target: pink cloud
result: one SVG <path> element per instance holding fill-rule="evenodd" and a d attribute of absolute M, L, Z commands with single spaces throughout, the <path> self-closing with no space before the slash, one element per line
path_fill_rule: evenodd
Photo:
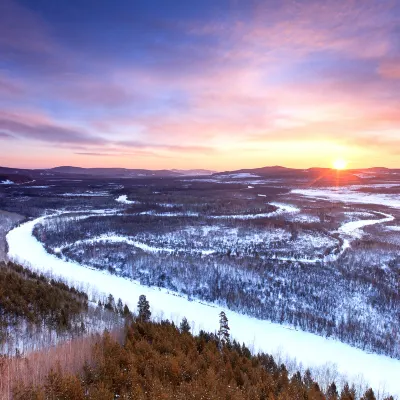
<path fill-rule="evenodd" d="M 55 46 L 54 42 L 50 40 L 50 36 L 45 23 L 38 15 L 19 5 L 16 1 L 10 0 L 2 0 L 0 4 L 0 45 L 17 50 L 33 52 L 50 52 L 54 50 Z"/>
<path fill-rule="evenodd" d="M 393 58 L 395 59 L 391 59 L 383 61 L 380 65 L 378 69 L 379 74 L 383 77 L 387 79 L 391 79 L 395 80 L 400 79 L 400 58 Z"/>

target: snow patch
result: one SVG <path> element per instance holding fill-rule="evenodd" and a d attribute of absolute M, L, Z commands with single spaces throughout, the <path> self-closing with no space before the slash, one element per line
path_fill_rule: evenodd
<path fill-rule="evenodd" d="M 110 194 L 107 192 L 84 192 L 82 193 L 66 193 L 60 194 L 60 196 L 67 197 L 102 197 L 107 196 Z"/>
<path fill-rule="evenodd" d="M 386 229 L 391 231 L 400 232 L 400 226 L 396 226 L 392 225 L 391 226 L 387 226 L 385 227 Z"/>
<path fill-rule="evenodd" d="M 124 204 L 140 204 L 140 202 L 131 200 L 128 200 L 127 195 L 123 195 L 119 196 L 116 200 L 118 202 Z"/>
<path fill-rule="evenodd" d="M 231 174 L 227 174 L 219 175 L 220 178 L 230 178 L 237 179 L 256 178 L 260 178 L 260 176 L 258 175 L 253 174 L 249 173 L 235 173 L 237 174 L 232 173 Z"/>

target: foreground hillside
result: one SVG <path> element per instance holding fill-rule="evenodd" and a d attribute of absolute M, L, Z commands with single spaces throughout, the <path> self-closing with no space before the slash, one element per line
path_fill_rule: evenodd
<path fill-rule="evenodd" d="M 104 307 L 100 305 L 89 302 L 87 294 L 65 284 L 12 263 L 6 264 L 0 261 L 0 355 L 19 355 L 55 345 L 70 339 L 90 333 L 102 332 L 106 329 L 123 326 L 123 308 L 112 307 L 103 300 Z"/>
<path fill-rule="evenodd" d="M 272 356 L 261 353 L 253 356 L 247 346 L 230 339 L 228 321 L 224 313 L 220 314 L 220 328 L 217 334 L 200 331 L 197 337 L 191 334 L 191 328 L 185 317 L 179 327 L 165 319 L 158 323 L 150 321 L 150 305 L 145 296 L 140 296 L 137 316 L 119 301 L 115 302 L 111 295 L 96 304 L 89 301 L 87 295 L 56 280 L 37 274 L 18 265 L 2 263 L 0 267 L 0 342 L 3 355 L 0 359 L 0 398 L 22 400 L 61 399 L 68 400 L 91 399 L 95 400 L 117 399 L 332 399 L 352 400 L 358 398 L 372 400 L 376 397 L 370 388 L 366 393 L 364 385 L 350 387 L 341 381 L 333 382 L 334 378 L 327 369 L 324 380 L 319 376 L 317 385 L 309 370 L 298 372 L 290 366 L 276 362 Z M 216 315 L 209 315 L 209 319 L 217 321 Z M 391 399 L 378 394 L 377 399 Z M 124 318 L 126 322 L 125 329 L 121 323 Z"/>
<path fill-rule="evenodd" d="M 42 385 L 34 387 L 27 387 L 17 384 L 14 388 L 15 399 L 61 399 L 70 400 L 91 399 L 95 400 L 124 399 L 229 399 L 233 400 L 246 399 L 331 399 L 351 400 L 357 397 L 356 389 L 346 386 L 339 394 L 334 382 L 323 390 L 314 382 L 308 371 L 303 374 L 297 373 L 290 377 L 284 365 L 277 365 L 272 357 L 264 354 L 252 356 L 246 347 L 235 342 L 222 345 L 217 336 L 201 332 L 199 336 L 193 337 L 183 326 L 180 330 L 173 324 L 167 321 L 156 323 L 135 321 L 127 330 L 123 346 L 106 334 L 93 346 L 91 357 L 91 362 L 86 364 L 82 370 L 75 374 L 63 373 L 59 367 L 51 371 Z M 361 398 L 367 400 L 376 399 L 373 392 L 370 388 Z"/>

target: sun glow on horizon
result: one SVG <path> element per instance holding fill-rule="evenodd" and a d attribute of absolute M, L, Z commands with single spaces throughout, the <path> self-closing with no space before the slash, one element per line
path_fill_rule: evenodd
<path fill-rule="evenodd" d="M 336 159 L 333 163 L 333 168 L 337 170 L 342 170 L 346 169 L 347 165 L 347 162 L 345 160 L 341 159 Z"/>

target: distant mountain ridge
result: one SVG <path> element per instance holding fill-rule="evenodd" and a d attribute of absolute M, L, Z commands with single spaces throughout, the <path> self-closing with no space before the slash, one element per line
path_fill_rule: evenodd
<path fill-rule="evenodd" d="M 169 170 L 167 169 L 158 170 L 140 169 L 116 168 L 89 168 L 70 166 L 61 166 L 47 169 L 24 169 L 18 168 L 0 167 L 0 181 L 11 181 L 15 183 L 22 183 L 45 176 L 66 176 L 95 177 L 118 178 L 151 178 L 197 176 L 204 176 L 211 175 L 216 172 L 214 171 L 203 169 L 190 169 L 186 170 L 174 169 Z"/>
<path fill-rule="evenodd" d="M 390 174 L 396 175 L 400 177 L 400 169 L 391 169 L 383 167 L 378 167 L 358 169 L 351 169 L 339 171 L 329 168 L 316 167 L 307 169 L 291 168 L 280 166 L 268 166 L 257 168 L 249 168 L 230 171 L 220 172 L 204 169 L 163 169 L 159 170 L 139 169 L 117 168 L 89 168 L 70 166 L 61 166 L 47 169 L 26 169 L 18 168 L 0 167 L 0 182 L 10 181 L 16 183 L 23 183 L 42 178 L 46 176 L 51 176 L 68 178 L 72 176 L 77 176 L 81 178 L 87 177 L 120 178 L 175 178 L 191 176 L 195 177 L 206 176 L 212 176 L 217 178 L 228 177 L 239 179 L 248 177 L 275 178 L 283 179 L 288 178 L 308 180 L 318 185 L 324 185 L 337 184 L 338 177 L 347 184 L 355 184 L 363 182 L 367 179 L 369 180 Z"/>
<path fill-rule="evenodd" d="M 62 166 L 48 169 L 48 171 L 67 174 L 76 174 L 98 176 L 127 177 L 125 178 L 136 177 L 172 177 L 187 176 L 210 175 L 216 171 L 212 171 L 201 169 L 183 170 L 173 169 L 169 170 L 169 169 L 158 170 L 138 169 L 116 168 L 87 168 L 68 166 Z"/>
<path fill-rule="evenodd" d="M 400 169 L 392 169 L 381 167 L 354 169 L 337 170 L 330 168 L 314 167 L 306 169 L 290 168 L 279 166 L 269 166 L 265 167 L 248 169 L 242 169 L 231 171 L 220 172 L 212 175 L 219 178 L 225 178 L 243 179 L 259 177 L 265 179 L 288 179 L 296 181 L 302 181 L 308 186 L 341 186 L 361 184 L 367 182 L 372 182 L 381 178 L 386 178 L 391 175 L 396 181 L 400 179 Z"/>

